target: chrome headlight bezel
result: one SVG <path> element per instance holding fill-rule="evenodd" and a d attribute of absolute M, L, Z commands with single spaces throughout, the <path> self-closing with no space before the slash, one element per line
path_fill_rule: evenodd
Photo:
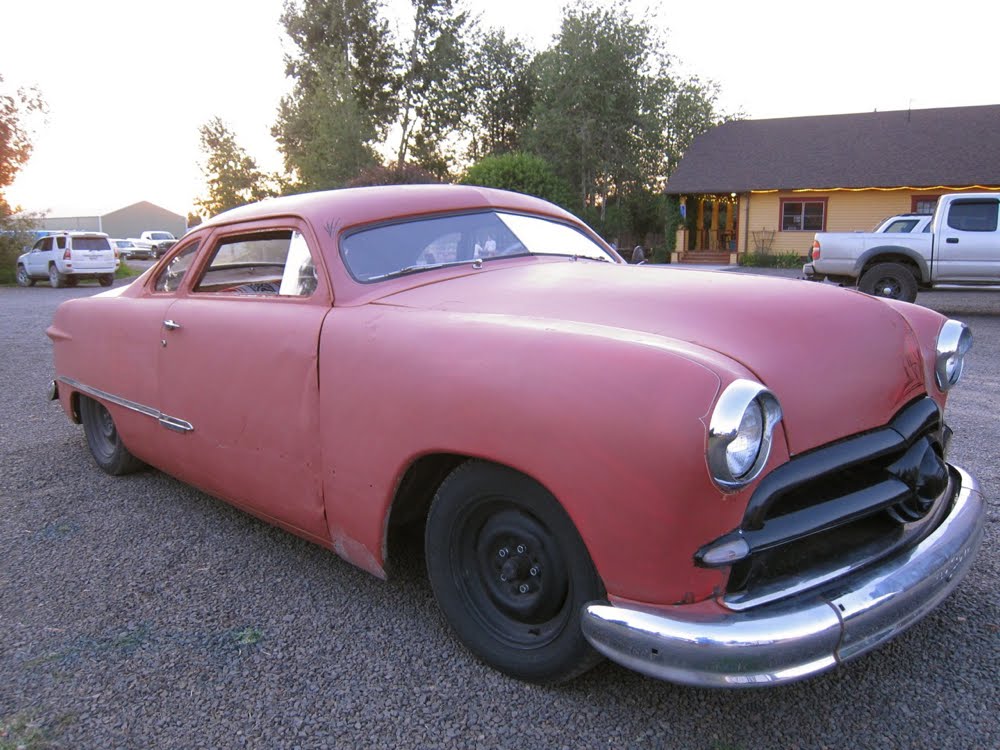
<path fill-rule="evenodd" d="M 715 484 L 728 493 L 737 491 L 755 479 L 767 463 L 772 445 L 774 428 L 782 418 L 782 411 L 776 396 L 760 383 L 744 379 L 739 379 L 728 385 L 717 401 L 709 423 L 708 444 L 706 455 L 709 470 Z M 763 422 L 759 444 L 754 461 L 745 472 L 734 476 L 727 459 L 727 449 L 737 439 L 741 425 L 747 412 L 751 408 L 760 410 Z"/>
<path fill-rule="evenodd" d="M 949 319 L 942 327 L 937 339 L 935 365 L 935 378 L 938 387 L 942 392 L 946 392 L 960 381 L 964 370 L 965 356 L 972 344 L 972 332 L 966 324 L 956 320 Z"/>

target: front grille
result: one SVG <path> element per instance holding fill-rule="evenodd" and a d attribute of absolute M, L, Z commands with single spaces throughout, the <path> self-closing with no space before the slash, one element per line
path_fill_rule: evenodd
<path fill-rule="evenodd" d="M 737 538 L 745 541 L 750 553 L 732 566 L 725 595 L 726 603 L 736 608 L 751 606 L 812 587 L 885 556 L 929 534 L 952 487 L 944 458 L 950 433 L 934 400 L 924 396 L 906 406 L 884 427 L 817 448 L 792 459 L 764 478 L 753 494 L 739 528 L 703 548 L 708 549 Z M 704 565 L 700 552 L 695 560 Z"/>

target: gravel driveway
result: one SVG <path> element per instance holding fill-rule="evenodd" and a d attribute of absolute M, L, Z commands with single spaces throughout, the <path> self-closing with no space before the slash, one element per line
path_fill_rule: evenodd
<path fill-rule="evenodd" d="M 0 288 L 0 636 L 0 749 L 16 737 L 31 747 L 90 748 L 606 748 L 652 747 L 739 750 L 754 748 L 1000 748 L 1000 606 L 998 601 L 1000 516 L 1000 292 L 922 293 L 919 302 L 971 323 L 976 338 L 965 380 L 950 399 L 949 420 L 956 433 L 951 458 L 977 475 L 990 502 L 986 539 L 977 564 L 961 588 L 927 619 L 881 650 L 817 679 L 776 689 L 747 692 L 697 690 L 658 682 L 606 663 L 566 687 L 542 688 L 515 682 L 477 663 L 447 632 L 425 579 L 419 544 L 410 543 L 386 583 L 353 568 L 325 550 L 264 524 L 154 470 L 115 480 L 95 468 L 81 433 L 44 394 L 52 373 L 50 346 L 44 332 L 59 301 L 100 291 L 89 285 L 70 290 Z"/>

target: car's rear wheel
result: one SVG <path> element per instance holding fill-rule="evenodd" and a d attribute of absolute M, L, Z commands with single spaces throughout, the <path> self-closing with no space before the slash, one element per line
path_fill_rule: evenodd
<path fill-rule="evenodd" d="M 861 277 L 858 284 L 860 290 L 870 295 L 900 300 L 908 302 L 914 302 L 917 296 L 917 282 L 912 272 L 905 266 L 899 263 L 886 262 L 877 264 L 868 269 Z"/>
<path fill-rule="evenodd" d="M 595 665 L 601 659 L 584 638 L 580 625 L 581 609 L 589 601 L 605 598 L 604 589 L 583 542 L 567 513 L 547 490 L 532 479 L 505 467 L 472 460 L 456 468 L 439 488 L 429 511 L 425 532 L 425 554 L 430 581 L 437 602 L 456 634 L 474 654 L 491 666 L 520 679 L 544 683 L 565 682 Z"/>
<path fill-rule="evenodd" d="M 77 287 L 79 279 L 75 276 L 71 275 L 65 275 L 65 285 L 68 287 Z"/>
<path fill-rule="evenodd" d="M 34 285 L 35 281 L 28 273 L 23 265 L 18 265 L 16 273 L 16 281 L 19 286 L 24 287 L 29 287 Z"/>
<path fill-rule="evenodd" d="M 115 476 L 131 473 L 143 468 L 144 464 L 129 452 L 122 441 L 112 417 L 104 405 L 97 401 L 85 396 L 80 396 L 79 411 L 89 448 L 98 466 L 107 473 Z"/>
<path fill-rule="evenodd" d="M 66 280 L 65 275 L 59 272 L 55 264 L 49 266 L 49 280 L 51 288 L 61 288 L 65 286 Z"/>
<path fill-rule="evenodd" d="M 112 286 L 115 277 L 111 274 L 105 274 L 98 277 L 99 284 L 104 287 Z"/>

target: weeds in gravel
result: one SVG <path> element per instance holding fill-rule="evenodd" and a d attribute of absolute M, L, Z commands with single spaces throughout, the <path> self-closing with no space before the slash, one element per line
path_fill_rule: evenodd
<path fill-rule="evenodd" d="M 0 720 L 0 750 L 41 750 L 49 746 L 50 742 L 39 721 L 24 713 L 20 713 Z"/>
<path fill-rule="evenodd" d="M 247 627 L 233 634 L 234 639 L 239 646 L 245 646 L 254 645 L 258 643 L 263 639 L 264 635 L 260 629 L 253 627 Z"/>

